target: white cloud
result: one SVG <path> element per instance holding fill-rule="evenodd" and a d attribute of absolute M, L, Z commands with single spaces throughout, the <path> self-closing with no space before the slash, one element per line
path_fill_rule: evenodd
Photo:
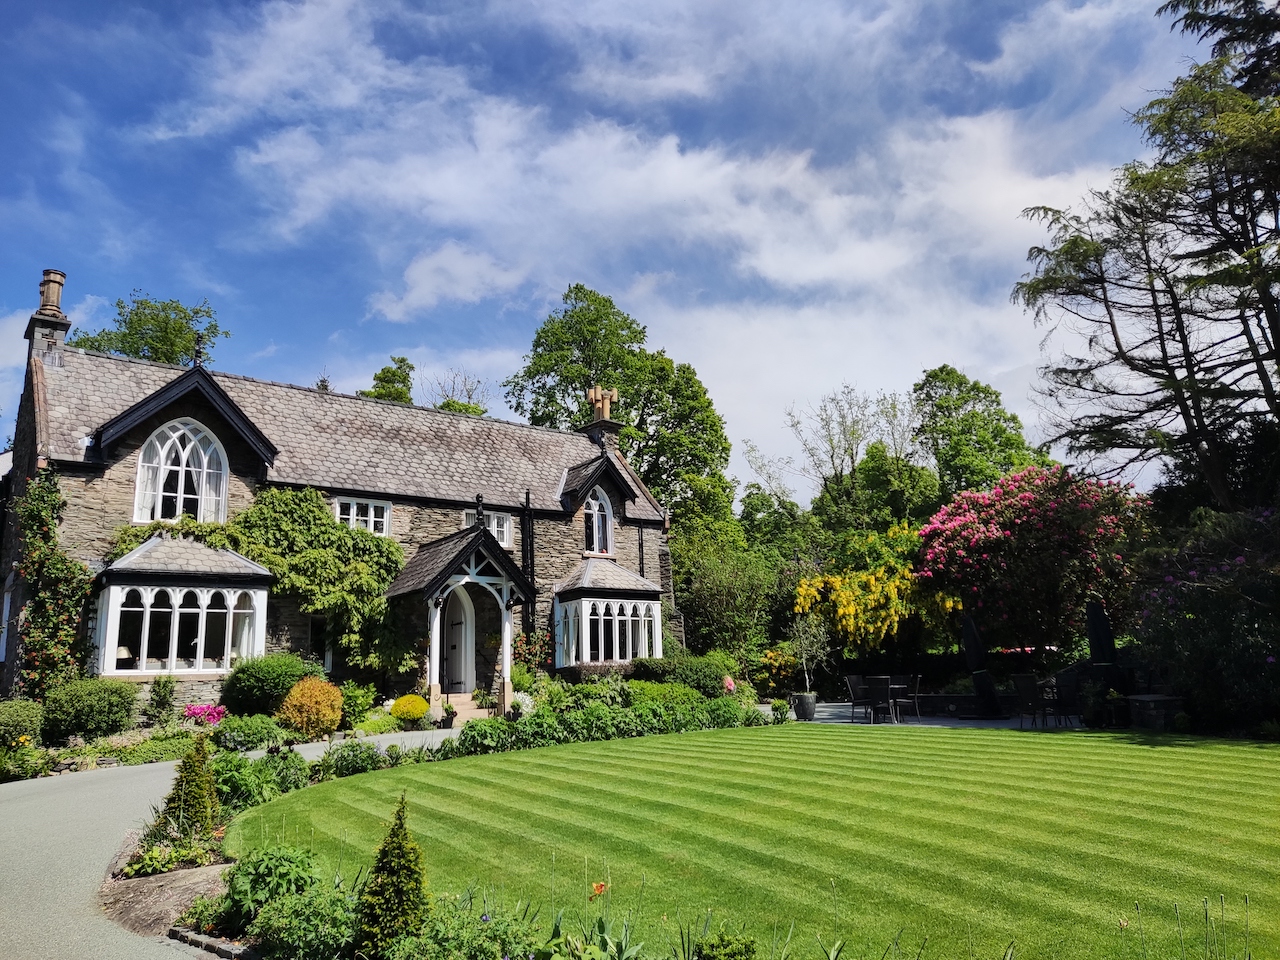
<path fill-rule="evenodd" d="M 514 289 L 524 278 L 523 271 L 503 268 L 488 254 L 470 252 L 456 242 L 449 241 L 436 250 L 418 255 L 405 270 L 404 279 L 405 292 L 400 297 L 385 291 L 373 296 L 371 308 L 391 321 L 403 322 L 429 310 L 442 300 L 452 300 L 473 303 L 490 296 Z"/>
<path fill-rule="evenodd" d="M 357 222 L 389 273 L 371 284 L 370 309 L 395 322 L 413 321 L 448 304 L 498 300 L 521 288 L 546 299 L 577 278 L 614 292 L 672 354 L 695 363 L 728 420 L 733 439 L 754 438 L 769 452 L 787 452 L 780 410 L 850 380 L 867 389 L 905 389 L 925 367 L 948 362 L 1003 385 L 1012 408 L 1028 416 L 1025 385 L 1036 363 L 1038 334 L 1006 297 L 1040 231 L 1018 217 L 1023 206 L 1070 203 L 1139 146 L 1120 116 L 1174 68 L 1178 39 L 1126 0 L 1045 0 L 1006 27 L 986 60 L 948 44 L 944 25 L 957 8 L 940 0 L 864 4 L 658 3 L 629 8 L 610 3 L 501 4 L 467 11 L 481 47 L 486 23 L 537 28 L 565 49 L 563 76 L 539 98 L 498 84 L 485 68 L 414 50 L 410 38 L 443 36 L 442 21 L 392 2 L 314 1 L 266 5 L 258 18 L 214 38 L 201 92 L 164 115 L 155 136 L 223 136 L 235 139 L 237 168 L 270 207 L 269 227 L 283 244 L 337 221 Z M 671 104 L 697 109 L 710 132 L 676 133 Z M 384 360 L 370 357 L 342 369 L 334 382 L 362 385 Z M 480 358 L 516 364 L 523 341 Z M 732 109 L 742 114 L 733 136 L 720 133 Z M 448 359 L 428 352 L 416 355 L 426 367 Z M 967 106 L 939 107 L 948 95 Z"/>

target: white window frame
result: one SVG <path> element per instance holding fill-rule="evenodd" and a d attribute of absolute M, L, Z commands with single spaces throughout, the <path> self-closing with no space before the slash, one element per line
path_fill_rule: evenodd
<path fill-rule="evenodd" d="M 98 644 L 98 674 L 110 676 L 152 676 L 162 674 L 189 675 L 214 675 L 227 673 L 239 659 L 260 656 L 265 653 L 267 590 L 263 588 L 247 588 L 235 586 L 213 586 L 209 587 L 118 584 L 107 587 L 105 601 L 99 603 Z M 204 648 L 210 607 L 217 594 L 225 605 L 226 621 L 222 657 L 215 667 L 204 667 Z M 136 667 L 119 668 L 116 654 L 120 643 L 121 612 L 136 612 L 141 609 L 142 623 Z M 180 613 L 184 610 L 190 613 L 194 608 L 199 616 L 193 667 L 177 666 L 177 656 Z M 162 593 L 166 594 L 172 611 L 167 636 L 151 637 L 153 608 Z M 197 602 L 195 608 L 182 606 L 187 593 L 195 593 Z M 136 591 L 141 605 L 125 608 L 125 600 Z M 164 658 L 149 658 L 147 654 L 159 649 L 166 651 Z M 147 659 L 160 659 L 161 665 L 147 670 Z"/>
<path fill-rule="evenodd" d="M 134 523 L 148 523 L 158 520 L 175 522 L 185 514 L 183 501 L 191 497 L 183 493 L 188 475 L 192 475 L 196 486 L 196 520 L 203 522 L 224 522 L 226 517 L 229 470 L 226 452 L 219 440 L 207 427 L 192 418 L 180 418 L 165 424 L 154 432 L 139 450 L 135 489 Z M 173 517 L 164 517 L 165 475 L 174 470 L 178 475 L 177 510 Z M 168 464 L 170 452 L 176 452 L 177 465 Z"/>
<path fill-rule="evenodd" d="M 583 508 L 584 522 L 584 553 L 591 555 L 601 555 L 608 556 L 613 554 L 615 545 L 614 522 L 611 500 L 603 489 L 597 486 L 593 489 L 584 502 Z M 588 545 L 585 535 L 590 532 L 590 542 Z M 604 543 L 600 543 L 602 532 Z"/>
<path fill-rule="evenodd" d="M 514 542 L 513 519 L 512 514 L 485 510 L 485 526 L 502 547 L 512 549 Z M 474 526 L 476 518 L 476 509 L 465 509 L 463 513 L 463 529 Z"/>
<path fill-rule="evenodd" d="M 642 657 L 662 658 L 662 608 L 660 600 L 643 600 L 597 597 L 586 597 L 567 601 L 555 600 L 552 621 L 556 628 L 555 661 L 557 667 L 594 662 L 625 662 Z M 598 639 L 597 648 L 593 651 L 591 641 L 593 625 Z"/>
<path fill-rule="evenodd" d="M 338 522 L 354 529 L 364 529 L 378 536 L 386 537 L 391 535 L 392 503 L 388 501 L 374 500 L 358 498 L 336 498 L 334 504 L 334 515 Z M 359 516 L 363 509 L 364 517 Z"/>

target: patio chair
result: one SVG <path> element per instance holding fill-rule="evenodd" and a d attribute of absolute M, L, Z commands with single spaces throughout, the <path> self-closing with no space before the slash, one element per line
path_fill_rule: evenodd
<path fill-rule="evenodd" d="M 1054 707 L 1055 715 L 1060 723 L 1065 721 L 1068 726 L 1073 726 L 1073 718 L 1081 718 L 1082 710 L 1079 675 L 1074 671 L 1059 674 L 1055 679 L 1057 698 Z"/>
<path fill-rule="evenodd" d="M 909 675 L 905 676 L 895 676 L 891 678 L 894 689 L 894 703 L 895 709 L 900 719 L 902 716 L 902 708 L 905 706 L 913 710 L 918 720 L 921 719 L 919 704 L 919 691 L 921 675 Z"/>
<path fill-rule="evenodd" d="M 867 690 L 870 703 L 871 723 L 879 722 L 876 717 L 888 717 L 890 723 L 898 723 L 898 717 L 892 693 L 892 680 L 890 676 L 867 677 Z"/>
<path fill-rule="evenodd" d="M 1038 716 L 1046 725 L 1049 706 L 1033 674 L 1014 674 L 1011 678 L 1014 684 L 1019 704 L 1019 715 L 1020 729 L 1024 728 L 1023 717 L 1029 714 L 1032 719 L 1032 726 L 1036 727 Z"/>
<path fill-rule="evenodd" d="M 864 711 L 864 719 L 871 721 L 870 711 L 872 704 L 864 678 L 860 675 L 845 675 L 845 682 L 849 693 L 851 708 L 851 722 L 855 722 L 857 708 L 862 707 Z"/>

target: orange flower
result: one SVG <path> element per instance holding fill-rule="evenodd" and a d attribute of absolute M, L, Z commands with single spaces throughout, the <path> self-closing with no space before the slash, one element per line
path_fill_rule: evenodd
<path fill-rule="evenodd" d="M 592 884 L 593 893 L 588 897 L 589 902 L 592 902 L 605 893 L 608 889 L 608 884 L 601 882 L 596 882 Z"/>

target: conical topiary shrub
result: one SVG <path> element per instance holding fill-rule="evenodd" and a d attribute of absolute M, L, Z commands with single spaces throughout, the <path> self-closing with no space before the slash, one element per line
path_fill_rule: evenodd
<path fill-rule="evenodd" d="M 425 877 L 422 851 L 410 834 L 406 826 L 407 807 L 403 792 L 387 836 L 378 849 L 370 874 L 360 894 L 357 943 L 357 952 L 371 958 L 380 958 L 397 937 L 418 932 L 422 924 L 425 904 Z"/>
<path fill-rule="evenodd" d="M 218 811 L 215 783 L 209 760 L 207 737 L 202 733 L 180 763 L 173 787 L 164 800 L 160 821 L 177 835 L 189 838 L 212 835 Z"/>

